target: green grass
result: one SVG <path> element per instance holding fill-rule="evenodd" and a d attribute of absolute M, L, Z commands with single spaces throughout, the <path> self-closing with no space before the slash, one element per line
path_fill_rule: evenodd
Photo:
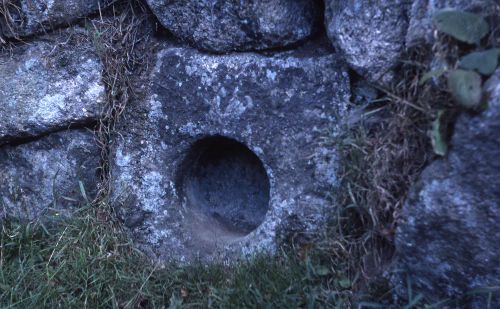
<path fill-rule="evenodd" d="M 348 301 L 350 284 L 342 272 L 336 272 L 327 261 L 314 254 L 295 254 L 291 251 L 280 254 L 276 257 L 260 256 L 231 265 L 214 264 L 209 266 L 198 263 L 187 266 L 154 263 L 134 248 L 123 232 L 112 223 L 98 221 L 91 208 L 80 211 L 75 218 L 64 220 L 50 226 L 40 223 L 25 223 L 9 220 L 3 222 L 0 240 L 0 307 L 5 308 L 103 308 L 187 308 L 191 307 L 236 308 L 289 308 L 304 307 L 313 308 L 345 306 Z"/>
<path fill-rule="evenodd" d="M 360 290 L 358 280 L 349 275 L 345 257 L 335 258 L 327 249 L 288 249 L 275 256 L 262 255 L 230 265 L 193 263 L 188 265 L 154 263 L 134 247 L 120 227 L 113 223 L 99 220 L 101 212 L 87 207 L 71 219 L 63 219 L 49 225 L 38 222 L 22 223 L 16 220 L 4 220 L 0 231 L 0 308 L 7 308 L 383 308 L 390 303 L 391 291 L 386 281 L 375 281 Z M 440 306 L 426 306 L 424 297 L 419 294 L 411 298 L 404 308 L 440 308 Z"/>

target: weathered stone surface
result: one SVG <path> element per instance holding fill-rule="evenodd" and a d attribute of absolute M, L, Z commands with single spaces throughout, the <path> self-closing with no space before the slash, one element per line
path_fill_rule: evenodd
<path fill-rule="evenodd" d="M 70 29 L 57 36 L 51 35 L 31 43 L 15 47 L 12 52 L 6 51 L 0 54 L 0 145 L 17 138 L 34 136 L 67 127 L 72 124 L 92 122 L 98 118 L 100 104 L 105 100 L 105 90 L 101 80 L 101 72 L 102 66 L 97 57 L 92 51 L 92 46 L 84 40 L 83 36 Z"/>
<path fill-rule="evenodd" d="M 263 54 L 247 53 L 218 56 L 201 53 L 193 49 L 166 47 L 157 55 L 157 62 L 151 76 L 150 93 L 146 100 L 134 102 L 124 116 L 123 125 L 115 142 L 115 152 L 112 172 L 115 207 L 137 239 L 161 257 L 188 261 L 198 256 L 204 259 L 254 253 L 261 250 L 274 250 L 278 239 L 294 228 L 306 233 L 320 229 L 331 204 L 327 199 L 336 183 L 336 155 L 330 140 L 345 112 L 349 99 L 349 78 L 346 69 L 331 51 L 320 46 L 313 45 L 301 51 Z"/>
<path fill-rule="evenodd" d="M 18 0 L 10 1 L 4 1 L 3 8 L 8 14 L 0 15 L 0 28 L 6 37 L 18 37 L 27 36 L 48 31 L 58 26 L 69 24 L 80 18 L 98 11 L 99 5 L 103 8 L 106 2 L 111 2 L 108 0 Z"/>
<path fill-rule="evenodd" d="M 500 10 L 499 4 L 494 2 L 496 0 L 415 0 L 412 5 L 410 13 L 410 22 L 406 37 L 406 42 L 407 48 L 422 43 L 431 43 L 434 41 L 433 36 L 433 28 L 432 16 L 438 11 L 444 9 L 455 9 L 477 13 L 486 16 L 493 14 L 499 14 Z"/>
<path fill-rule="evenodd" d="M 452 142 L 452 149 L 447 158 L 436 161 L 426 168 L 403 210 L 402 216 L 403 220 L 399 226 L 396 239 L 397 259 L 396 269 L 402 273 L 397 273 L 393 278 L 397 293 L 401 298 L 406 298 L 406 275 L 411 276 L 414 294 L 422 292 L 431 299 L 438 300 L 462 295 L 466 292 L 484 287 L 500 285 L 500 145 L 500 69 L 485 87 L 489 95 L 489 108 L 478 116 L 462 115 L 457 122 Z M 466 307 L 485 308 L 488 295 L 484 293 L 472 300 Z M 500 299 L 496 293 L 491 307 L 500 308 Z"/>
<path fill-rule="evenodd" d="M 65 213 L 74 206 L 78 206 L 83 199 L 79 186 L 79 180 L 83 183 L 89 200 L 95 192 L 97 180 L 96 171 L 99 161 L 99 151 L 92 132 L 84 129 L 77 129 L 50 134 L 35 141 L 15 146 L 3 146 L 0 150 L 0 217 L 11 216 L 24 219 L 32 219 L 40 217 L 52 208 L 57 212 Z"/>
<path fill-rule="evenodd" d="M 373 81 L 384 82 L 390 81 L 392 77 L 391 69 L 397 65 L 404 47 L 406 30 L 408 26 L 407 14 L 411 1 L 406 0 L 388 1 L 381 0 L 373 1 L 348 1 L 326 0 L 325 22 L 328 35 L 332 42 L 344 55 L 351 67 L 361 75 Z"/>
<path fill-rule="evenodd" d="M 175 35 L 201 49 L 210 51 L 221 52 L 236 50 L 242 51 L 259 50 L 290 45 L 308 37 L 314 32 L 317 18 L 320 13 L 319 3 L 308 0 L 246 0 L 242 1 L 230 0 L 191 0 L 179 1 L 147 0 L 149 5 L 162 24 Z"/>

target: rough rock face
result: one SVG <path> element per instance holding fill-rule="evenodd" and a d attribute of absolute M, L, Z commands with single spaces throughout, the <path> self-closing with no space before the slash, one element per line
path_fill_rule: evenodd
<path fill-rule="evenodd" d="M 477 13 L 487 16 L 488 15 L 498 13 L 500 9 L 498 2 L 496 4 L 494 0 L 415 0 L 411 8 L 410 17 L 410 22 L 406 37 L 406 43 L 408 48 L 419 43 L 433 43 L 433 31 L 432 16 L 439 10 L 450 8 Z"/>
<path fill-rule="evenodd" d="M 447 158 L 432 163 L 424 172 L 403 211 L 403 220 L 397 231 L 396 244 L 398 262 L 396 266 L 398 272 L 393 278 L 397 294 L 403 298 L 406 297 L 406 276 L 411 275 L 414 294 L 421 292 L 435 300 L 459 296 L 469 291 L 489 286 L 500 286 L 500 280 L 500 189 L 500 123 L 500 68 L 485 87 L 489 95 L 489 108 L 478 116 L 464 115 L 457 122 L 452 142 L 453 148 Z M 485 308 L 488 295 L 484 293 L 475 297 L 467 307 Z M 490 308 L 500 308 L 500 298 L 497 293 Z"/>
<path fill-rule="evenodd" d="M 281 47 L 295 43 L 308 37 L 314 32 L 315 21 L 320 13 L 319 2 L 307 0 L 246 0 L 242 1 L 230 0 L 191 0 L 179 1 L 147 0 L 149 5 L 162 24 L 175 35 L 201 49 L 215 52 L 260 50 L 277 47 Z"/>
<path fill-rule="evenodd" d="M 397 64 L 404 48 L 405 36 L 408 25 L 407 14 L 411 1 L 406 0 L 386 1 L 379 0 L 375 1 L 348 1 L 326 0 L 325 22 L 328 35 L 332 42 L 344 55 L 351 67 L 361 75 L 373 81 L 386 82 L 390 80 L 392 75 L 391 69 Z"/>
<path fill-rule="evenodd" d="M 85 42 L 81 35 L 72 30 L 64 32 L 67 36 L 47 36 L 42 39 L 15 47 L 12 52 L 6 51 L 0 54 L 0 145 L 16 138 L 34 136 L 67 127 L 72 124 L 81 123 L 87 123 L 97 119 L 100 105 L 105 99 L 105 90 L 101 80 L 101 65 L 96 55 L 92 52 L 91 45 Z M 76 43 L 79 48 L 74 48 Z"/>
<path fill-rule="evenodd" d="M 111 2 L 108 0 L 16 0 L 12 1 L 4 1 L 4 8 L 9 12 L 0 18 L 0 29 L 6 37 L 28 36 L 50 30 L 55 27 L 73 22 L 77 19 L 88 15 L 95 12 L 99 9 L 99 3 L 103 9 L 106 2 Z"/>
<path fill-rule="evenodd" d="M 84 129 L 78 129 L 54 133 L 32 142 L 15 146 L 3 146 L 0 150 L 0 217 L 11 216 L 27 219 L 34 219 L 50 210 L 64 213 L 73 206 L 77 206 L 83 200 L 79 185 L 80 180 L 83 184 L 89 199 L 91 199 L 95 191 L 97 181 L 96 172 L 99 161 L 99 152 L 92 133 Z"/>
<path fill-rule="evenodd" d="M 255 251 L 274 249 L 278 238 L 287 236 L 287 232 L 296 229 L 306 232 L 320 228 L 326 211 L 332 207 L 326 198 L 337 183 L 335 152 L 329 141 L 345 111 L 349 98 L 348 74 L 336 55 L 321 46 L 311 46 L 305 50 L 270 54 L 243 53 L 221 56 L 203 54 L 193 49 L 166 47 L 159 52 L 156 65 L 151 76 L 150 94 L 148 99 L 130 105 L 115 145 L 115 159 L 112 170 L 116 208 L 137 239 L 163 258 L 189 260 L 198 257 L 209 259 L 237 254 L 250 254 Z"/>

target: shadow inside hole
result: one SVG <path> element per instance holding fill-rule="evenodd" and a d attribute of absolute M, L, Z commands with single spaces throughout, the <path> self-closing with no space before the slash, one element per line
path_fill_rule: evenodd
<path fill-rule="evenodd" d="M 185 208 L 188 214 L 188 223 L 195 237 L 202 241 L 228 243 L 248 234 L 257 228 L 264 220 L 269 207 L 270 191 L 270 184 L 264 166 L 258 157 L 243 144 L 232 139 L 220 136 L 212 136 L 200 140 L 194 143 L 189 151 L 182 168 L 180 183 L 180 191 L 185 203 Z"/>

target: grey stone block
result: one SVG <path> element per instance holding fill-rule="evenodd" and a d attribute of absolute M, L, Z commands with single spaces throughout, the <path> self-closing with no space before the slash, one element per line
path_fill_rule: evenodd
<path fill-rule="evenodd" d="M 407 12 L 412 2 L 407 0 L 387 1 L 383 0 L 369 1 L 348 1 L 326 0 L 325 22 L 328 35 L 332 42 L 343 54 L 350 66 L 359 74 L 372 81 L 383 83 L 389 83 L 393 76 L 392 69 L 398 64 L 405 46 L 405 36 L 408 25 Z"/>
<path fill-rule="evenodd" d="M 110 0 L 11 0 L 3 2 L 3 8 L 7 13 L 0 17 L 0 29 L 6 37 L 24 37 L 47 32 L 57 27 L 73 23 L 78 19 L 89 15 L 98 11 L 99 7 L 104 8 Z"/>
<path fill-rule="evenodd" d="M 305 234 L 319 231 L 324 225 L 327 212 L 334 210 L 329 197 L 338 182 L 336 175 L 337 159 L 332 141 L 346 112 L 350 94 L 348 73 L 336 54 L 320 46 L 311 46 L 303 50 L 267 54 L 243 53 L 220 56 L 209 55 L 190 49 L 166 46 L 158 54 L 155 66 L 150 78 L 148 99 L 132 103 L 124 116 L 123 124 L 114 143 L 113 182 L 113 195 L 115 207 L 138 241 L 162 258 L 187 261 L 200 257 L 207 260 L 245 255 L 261 251 L 273 252 L 288 232 L 297 230 Z"/>
<path fill-rule="evenodd" d="M 319 4 L 315 1 L 305 0 L 246 0 L 242 1 L 230 0 L 193 0 L 177 1 L 147 0 L 150 7 L 164 27 L 171 31 L 174 35 L 200 49 L 217 52 L 259 50 L 286 46 L 305 39 L 315 32 L 315 27 L 321 12 Z"/>
<path fill-rule="evenodd" d="M 67 215 L 78 206 L 85 201 L 78 182 L 82 182 L 85 191 L 89 200 L 95 195 L 97 183 L 97 169 L 99 165 L 99 151 L 92 132 L 85 129 L 78 129 L 54 133 L 24 144 L 12 146 L 4 146 L 0 148 L 0 212 L 2 219 L 6 216 L 30 220 L 42 217 L 49 217 L 58 214 L 62 216 Z"/>
<path fill-rule="evenodd" d="M 101 106 L 105 99 L 105 90 L 101 78 L 102 66 L 97 56 L 93 52 L 93 47 L 82 34 L 77 31 L 82 29 L 74 28 L 57 35 L 49 35 L 27 44 L 22 44 L 16 47 L 11 51 L 6 50 L 0 53 L 0 145 L 21 138 L 31 137 L 68 127 L 73 124 L 83 124 L 95 121 L 99 118 Z"/>

